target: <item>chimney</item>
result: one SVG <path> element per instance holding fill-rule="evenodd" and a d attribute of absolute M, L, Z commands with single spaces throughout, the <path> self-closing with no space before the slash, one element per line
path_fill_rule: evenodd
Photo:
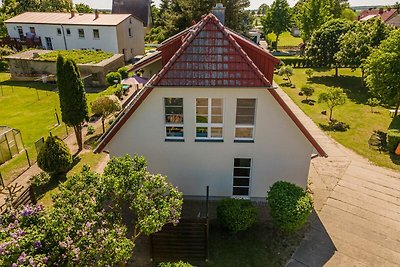
<path fill-rule="evenodd" d="M 95 20 L 99 18 L 99 12 L 96 8 L 95 13 Z"/>
<path fill-rule="evenodd" d="M 385 9 L 381 8 L 379 10 L 379 14 L 383 14 L 384 10 Z"/>
<path fill-rule="evenodd" d="M 216 6 L 212 8 L 212 9 L 211 13 L 215 15 L 223 25 L 225 21 L 225 8 L 222 3 L 216 3 Z"/>
<path fill-rule="evenodd" d="M 73 18 L 75 16 L 75 12 L 76 11 L 72 10 L 71 10 L 70 14 L 71 12 L 71 17 L 69 18 Z"/>

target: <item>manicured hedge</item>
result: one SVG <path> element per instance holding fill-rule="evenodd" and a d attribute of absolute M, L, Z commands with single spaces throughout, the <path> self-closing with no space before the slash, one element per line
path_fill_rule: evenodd
<path fill-rule="evenodd" d="M 267 199 L 274 225 L 286 232 L 292 232 L 301 228 L 306 221 L 312 210 L 312 201 L 311 196 L 300 187 L 292 183 L 283 181 L 279 181 L 274 183 L 267 194 Z"/>
<path fill-rule="evenodd" d="M 228 198 L 221 200 L 217 208 L 217 217 L 223 227 L 230 231 L 234 233 L 248 229 L 257 222 L 257 209 L 250 200 L 238 199 Z"/>
<path fill-rule="evenodd" d="M 388 130 L 386 138 L 387 143 L 387 147 L 389 151 L 390 152 L 394 153 L 397 147 L 397 146 L 400 142 L 400 130 L 394 129 L 390 129 L 392 130 Z"/>

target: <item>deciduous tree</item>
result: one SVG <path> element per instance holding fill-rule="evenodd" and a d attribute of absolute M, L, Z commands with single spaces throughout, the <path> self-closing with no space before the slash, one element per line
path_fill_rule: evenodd
<path fill-rule="evenodd" d="M 330 112 L 329 113 L 329 120 L 332 121 L 333 109 L 337 106 L 345 104 L 346 100 L 346 96 L 342 89 L 337 87 L 330 87 L 327 92 L 324 92 L 320 93 L 319 98 L 319 102 L 324 103 L 328 106 Z"/>
<path fill-rule="evenodd" d="M 89 5 L 82 3 L 77 3 L 76 5 L 75 3 L 75 8 L 78 13 L 93 13 L 94 11 Z"/>
<path fill-rule="evenodd" d="M 70 59 L 65 60 L 60 54 L 57 61 L 57 87 L 58 85 L 60 104 L 62 117 L 62 121 L 74 129 L 79 150 L 82 150 L 83 146 L 82 137 L 82 123 L 88 119 L 88 110 L 85 92 L 78 68 L 74 61 Z"/>
<path fill-rule="evenodd" d="M 387 40 L 386 38 L 377 49 L 375 49 L 367 59 L 365 63 L 366 83 L 372 95 L 377 98 L 383 103 L 389 105 L 394 105 L 396 108 L 395 115 L 398 114 L 400 103 L 400 91 L 399 87 L 400 83 L 400 30 L 393 30 Z"/>
<path fill-rule="evenodd" d="M 306 55 L 308 59 L 312 61 L 315 65 L 319 66 L 330 67 L 334 66 L 336 69 L 335 75 L 338 76 L 338 63 L 335 58 L 335 54 L 339 51 L 339 40 L 340 36 L 348 31 L 352 25 L 351 23 L 346 20 L 340 19 L 333 19 L 324 24 L 321 28 L 314 33 L 309 44 L 307 46 L 306 51 Z"/>
<path fill-rule="evenodd" d="M 96 99 L 91 105 L 91 109 L 93 113 L 101 116 L 103 134 L 105 131 L 105 120 L 111 115 L 120 110 L 121 110 L 121 105 L 120 105 L 117 97 L 113 96 L 106 96 Z"/>
<path fill-rule="evenodd" d="M 264 34 L 271 32 L 275 33 L 276 37 L 276 45 L 278 48 L 278 42 L 280 34 L 284 32 L 289 31 L 292 25 L 291 20 L 291 9 L 287 1 L 288 0 L 275 0 L 272 4 L 270 8 L 262 19 L 262 23 L 264 30 Z"/>

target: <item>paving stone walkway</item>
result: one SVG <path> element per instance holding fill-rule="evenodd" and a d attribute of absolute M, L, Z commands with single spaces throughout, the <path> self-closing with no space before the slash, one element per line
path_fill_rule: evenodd
<path fill-rule="evenodd" d="M 286 266 L 400 266 L 400 173 L 374 165 L 365 159 L 335 142 L 319 129 L 279 87 L 277 91 L 305 125 L 325 150 L 329 156 L 328 158 L 316 158 L 312 160 L 309 178 L 309 185 L 314 194 L 314 201 L 315 211 L 312 218 L 311 228 Z"/>

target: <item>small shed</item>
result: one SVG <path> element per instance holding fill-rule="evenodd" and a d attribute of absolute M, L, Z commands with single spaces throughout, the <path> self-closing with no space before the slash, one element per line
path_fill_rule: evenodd
<path fill-rule="evenodd" d="M 7 126 L 0 126 L 0 164 L 2 164 L 9 160 L 14 156 L 18 154 L 23 151 L 24 151 L 24 145 L 23 143 L 21 134 L 19 130 L 11 128 Z"/>

